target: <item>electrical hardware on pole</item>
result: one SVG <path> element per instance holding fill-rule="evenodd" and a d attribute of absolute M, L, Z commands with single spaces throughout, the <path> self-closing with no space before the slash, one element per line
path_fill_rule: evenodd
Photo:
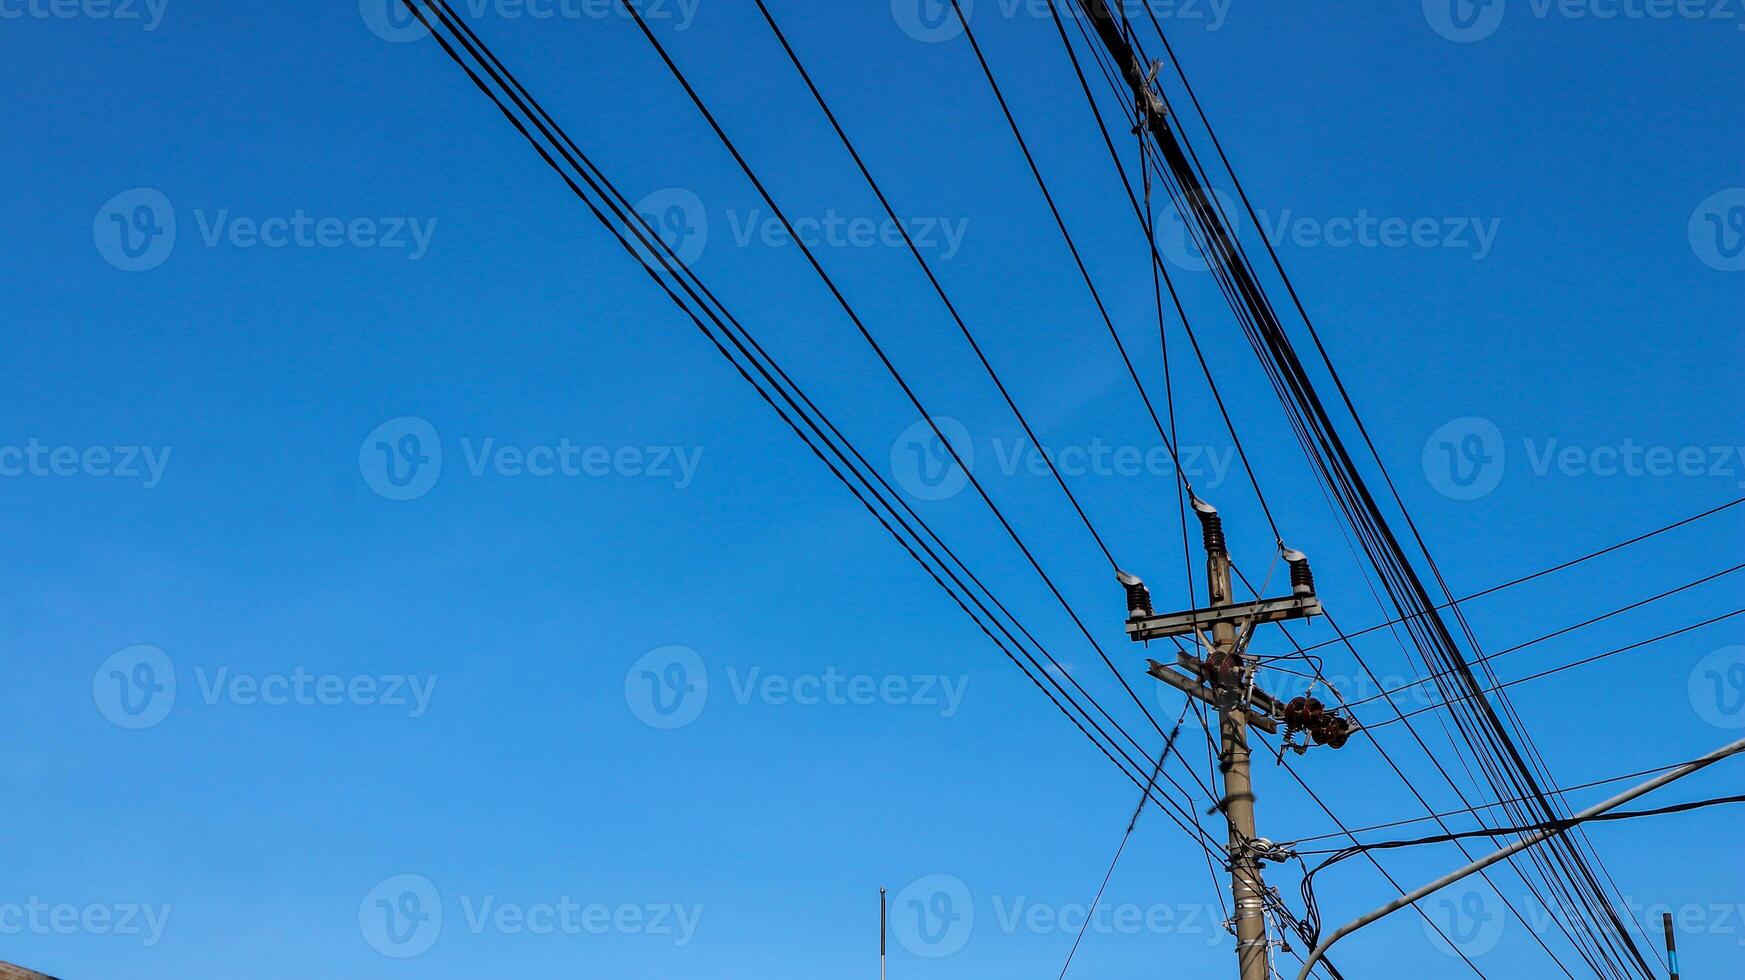
<path fill-rule="evenodd" d="M 1218 807 L 1229 824 L 1227 853 L 1234 904 L 1232 923 L 1236 937 L 1241 980 L 1267 980 L 1271 976 L 1263 861 L 1281 861 L 1289 852 L 1256 834 L 1248 729 L 1252 727 L 1276 734 L 1282 721 L 1289 731 L 1308 730 L 1318 743 L 1336 747 L 1345 741 L 1331 714 L 1322 711 L 1311 721 L 1298 699 L 1285 706 L 1254 682 L 1259 662 L 1245 653 L 1257 626 L 1316 616 L 1322 612 L 1306 557 L 1296 551 L 1280 550 L 1291 569 L 1293 592 L 1291 596 L 1238 603 L 1233 601 L 1232 568 L 1222 521 L 1215 507 L 1195 497 L 1191 503 L 1202 528 L 1207 565 L 1210 606 L 1161 616 L 1154 613 L 1149 592 L 1137 576 L 1118 571 L 1118 579 L 1127 592 L 1129 638 L 1138 643 L 1193 634 L 1208 652 L 1205 658 L 1179 651 L 1174 667 L 1151 660 L 1150 675 L 1217 709 L 1219 717 L 1219 765 L 1224 781 L 1224 796 Z"/>

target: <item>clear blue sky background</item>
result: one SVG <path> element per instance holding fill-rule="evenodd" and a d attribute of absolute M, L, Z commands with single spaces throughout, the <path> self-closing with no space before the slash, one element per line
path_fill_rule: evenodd
<path fill-rule="evenodd" d="M 934 587 L 638 271 L 431 41 L 385 41 L 355 4 L 180 3 L 126 21 L 4 1 L 0 66 L 6 89 L 0 446 L 169 448 L 161 478 L 17 471 L 0 480 L 1 567 L 0 957 L 65 977 L 871 977 L 876 889 L 942 873 L 964 883 L 976 922 L 960 952 L 930 960 L 893 941 L 892 977 L 1054 976 L 1072 938 L 1065 930 L 1001 922 L 1016 902 L 1055 910 L 1091 899 L 1136 794 Z M 1745 273 L 1725 270 L 1734 239 L 1690 236 L 1745 203 L 1737 20 L 1571 19 L 1511 0 L 1493 35 L 1465 44 L 1441 36 L 1419 5 L 1235 3 L 1165 20 L 1257 205 L 1274 216 L 1477 219 L 1498 229 L 1493 248 L 1281 246 L 1400 490 L 1457 592 L 1473 591 L 1741 495 L 1738 449 L 1717 476 L 1536 474 L 1529 447 L 1739 447 Z M 1151 447 L 1156 439 L 963 40 L 915 41 L 887 3 L 772 4 L 902 212 L 966 229 L 941 274 L 1049 444 Z M 682 187 L 702 202 L 711 237 L 695 266 L 881 466 L 915 416 L 792 248 L 735 242 L 760 205 L 631 24 L 617 16 L 531 20 L 486 12 L 473 23 L 632 197 Z M 1050 481 L 998 468 L 1019 433 L 905 252 L 833 246 L 822 256 L 930 406 L 966 425 L 990 489 L 1166 725 L 1181 702 L 1146 685 L 1107 566 Z M 1738 737 L 1738 620 L 1511 691 L 1554 775 L 1565 785 L 1672 762 Z M 981 0 L 973 20 L 1149 384 L 1162 394 L 1142 244 L 1050 22 Z M 799 215 L 879 213 L 750 3 L 707 3 L 656 27 L 786 206 Z M 1683 908 L 1686 976 L 1735 976 L 1745 954 L 1737 812 L 1709 812 L 1595 829 L 1590 837 L 1633 902 Z M 1242 337 L 1204 282 L 1184 273 L 1208 355 L 1290 543 L 1313 553 L 1324 599 L 1347 630 L 1383 619 Z M 1104 901 L 1170 911 L 1177 926 L 1087 936 L 1076 976 L 1223 976 L 1231 941 L 1209 925 L 1225 885 L 1155 811 L 1143 818 Z M 1733 564 L 1743 523 L 1735 514 L 1469 607 L 1486 649 L 1500 649 Z M 1145 723 L 971 494 L 916 503 L 1131 731 Z M 1147 576 L 1164 606 L 1185 600 L 1170 478 L 1086 474 L 1073 483 L 1122 563 Z M 471 475 L 465 452 L 492 444 L 700 450 L 695 477 Z M 797 679 L 828 669 L 878 679 L 937 674 L 968 685 L 955 715 L 926 704 L 800 705 L 734 694 L 747 672 Z M 702 907 L 689 943 L 638 929 L 536 936 L 466 921 L 483 900 L 533 907 L 567 897 L 580 905 Z M 1496 662 L 1514 678 L 1739 607 L 1731 577 Z M 218 672 L 435 679 L 427 711 L 385 704 L 262 704 L 201 689 Z M 208 246 L 202 226 L 297 216 L 418 221 L 429 248 Z M 1368 741 L 1296 765 L 1351 825 L 1423 815 Z M 391 500 L 371 488 L 358 449 L 382 423 L 424 418 L 443 445 L 442 477 L 416 500 Z M 1468 416 L 1495 424 L 1507 462 L 1487 496 L 1452 499 L 1421 462 L 1433 432 Z M 711 687 L 700 717 L 669 731 L 633 711 L 639 657 L 674 644 L 696 651 Z M 445 916 L 437 942 L 417 958 L 389 959 L 367 927 L 378 882 L 408 873 L 430 881 Z M 1338 960 L 1349 976 L 1470 976 L 1405 914 L 1352 939 Z M 178 223 L 173 253 L 143 273 L 106 261 L 107 201 L 136 187 L 160 191 Z M 178 686 L 167 716 L 138 731 L 118 725 L 107 659 L 139 644 L 163 650 Z M 1334 829 L 1279 768 L 1258 765 L 1262 834 L 1288 840 Z M 1234 473 L 1201 489 L 1225 510 L 1239 561 L 1261 573 L 1272 548 L 1250 488 Z M 1319 894 L 1330 927 L 1389 898 L 1387 883 L 1357 860 L 1325 875 Z M 1513 921 L 1474 958 L 1490 977 L 1551 975 L 1527 931 Z M 1203 382 L 1179 374 L 1183 443 L 1229 452 Z M 1461 805 L 1398 725 L 1377 736 L 1437 807 Z M 1382 859 L 1401 882 L 1421 882 L 1460 859 L 1444 846 Z M 135 903 L 170 911 L 156 942 L 100 924 Z M 1654 798 L 1660 803 L 1739 790 L 1738 762 Z M 1359 641 L 1381 674 L 1409 674 L 1386 632 Z M 36 903 L 76 909 L 74 927 L 31 925 Z"/>

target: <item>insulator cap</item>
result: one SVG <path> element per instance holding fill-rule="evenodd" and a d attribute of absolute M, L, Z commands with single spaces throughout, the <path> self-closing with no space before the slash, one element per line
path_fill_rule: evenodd
<path fill-rule="evenodd" d="M 1289 565 L 1293 593 L 1300 596 L 1310 596 L 1315 594 L 1315 586 L 1312 572 L 1305 554 L 1281 546 L 1280 553 Z"/>
<path fill-rule="evenodd" d="M 1149 590 L 1139 578 L 1124 571 L 1117 570 L 1117 578 L 1126 591 L 1129 619 L 1137 619 L 1152 615 L 1154 610 Z"/>
<path fill-rule="evenodd" d="M 1221 517 L 1216 508 L 1196 497 L 1192 501 L 1193 508 L 1202 525 L 1204 546 L 1209 556 L 1228 556 L 1227 545 Z"/>

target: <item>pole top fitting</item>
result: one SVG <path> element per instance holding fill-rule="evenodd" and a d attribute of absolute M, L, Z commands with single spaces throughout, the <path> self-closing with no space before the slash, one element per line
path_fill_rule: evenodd
<path fill-rule="evenodd" d="M 1154 609 L 1149 591 L 1140 578 L 1117 568 L 1116 573 L 1117 579 L 1125 589 L 1130 620 L 1136 620 L 1153 615 Z"/>
<path fill-rule="evenodd" d="M 1228 555 L 1227 546 L 1221 517 L 1215 507 L 1195 497 L 1192 501 L 1193 508 L 1202 525 L 1204 547 L 1209 556 L 1224 557 Z"/>
<path fill-rule="evenodd" d="M 1304 553 L 1290 549 L 1280 542 L 1279 554 L 1289 564 L 1293 593 L 1299 596 L 1311 596 L 1315 594 L 1315 584 L 1307 557 Z"/>

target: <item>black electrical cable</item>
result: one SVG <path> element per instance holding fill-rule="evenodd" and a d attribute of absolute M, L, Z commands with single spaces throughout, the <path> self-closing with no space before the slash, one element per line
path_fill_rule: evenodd
<path fill-rule="evenodd" d="M 1121 166 L 1118 155 L 1113 153 L 1112 149 L 1113 145 L 1107 133 L 1107 124 L 1103 120 L 1101 113 L 1097 108 L 1094 99 L 1091 95 L 1076 56 L 1072 51 L 1070 42 L 1066 37 L 1057 13 L 1055 17 L 1056 29 L 1072 58 L 1075 70 L 1079 77 L 1081 90 L 1083 90 L 1097 120 L 1104 130 L 1104 142 L 1111 150 L 1118 173 L 1122 174 L 1123 185 L 1126 185 L 1125 169 Z M 1246 454 L 1229 418 L 1228 412 L 1224 411 L 1225 420 L 1239 451 L 1242 455 L 1245 469 L 1249 474 L 1261 503 L 1263 510 L 1266 510 L 1269 521 L 1271 523 L 1271 512 L 1265 501 L 1265 496 L 1261 492 L 1252 467 L 1248 462 Z M 1155 243 L 1149 220 L 1141 215 L 1141 224 L 1146 227 L 1148 241 L 1152 243 L 1154 264 L 1160 269 L 1162 264 L 1161 257 L 1156 254 Z M 1222 397 L 1218 395 L 1215 380 L 1211 378 L 1209 369 L 1206 365 L 1203 354 L 1199 352 L 1196 341 L 1196 352 L 1200 354 L 1202 369 L 1206 371 L 1208 381 L 1212 388 L 1214 396 L 1218 398 L 1221 411 L 1223 411 Z M 1235 305 L 1235 300 L 1227 288 L 1226 295 L 1231 298 L 1233 307 L 1239 311 L 1241 307 Z M 1181 203 L 1178 198 L 1177 207 L 1185 213 L 1187 209 Z M 1209 253 L 1210 245 L 1206 244 L 1201 248 Z M 1273 521 L 1273 529 L 1277 535 L 1277 524 Z M 1130 199 L 1133 195 L 1129 186 L 1128 191 Z M 1186 324 L 1185 310 L 1181 313 Z M 1140 213 L 1134 200 L 1136 214 Z M 1191 324 L 1188 331 L 1192 340 Z M 1180 310 L 1179 297 L 1177 304 Z"/>
<path fill-rule="evenodd" d="M 1125 169 L 1121 166 L 1118 154 L 1114 154 L 1112 141 L 1107 133 L 1107 125 L 1096 105 L 1095 100 L 1090 92 L 1081 67 L 1061 24 L 1058 12 L 1054 18 L 1057 31 L 1071 58 L 1083 92 L 1100 126 L 1104 132 L 1104 143 L 1110 150 L 1118 172 L 1122 177 L 1123 184 L 1126 185 Z M 1272 522 L 1271 511 L 1259 486 L 1240 440 L 1229 417 L 1228 412 L 1224 411 L 1225 422 L 1239 451 L 1242 455 L 1245 469 L 1249 474 L 1262 507 L 1273 527 L 1276 537 L 1278 528 L 1276 522 Z M 1156 254 L 1155 239 L 1150 221 L 1139 209 L 1136 200 L 1134 200 L 1135 212 L 1141 216 L 1140 220 L 1146 231 L 1148 242 L 1152 245 L 1154 270 L 1162 270 L 1162 257 Z M 1215 380 L 1211 377 L 1209 369 L 1205 362 L 1203 353 L 1200 353 L 1202 369 L 1206 371 L 1208 381 L 1212 388 L 1214 395 L 1218 399 L 1221 411 L 1223 409 L 1222 397 L 1218 394 Z M 1188 322 L 1184 311 L 1181 311 L 1184 324 Z M 1188 325 L 1190 339 L 1192 339 L 1191 325 Z M 1129 198 L 1133 196 L 1130 188 L 1128 188 Z M 1196 340 L 1195 345 L 1198 354 L 1198 345 Z M 1179 297 L 1177 304 L 1180 311 Z M 1431 809 L 1426 803 L 1426 810 Z M 1178 200 L 1178 208 L 1182 207 Z M 1516 911 L 1517 918 L 1520 913 Z M 1147 174 L 1147 186 L 1149 183 Z M 1150 212 L 1148 207 L 1146 213 Z M 1172 296 L 1174 291 L 1172 285 Z"/>
<path fill-rule="evenodd" d="M 1291 394 L 1315 419 L 1317 437 L 1338 462 L 1339 477 L 1349 486 L 1359 507 L 1349 509 L 1352 518 L 1368 524 L 1382 547 L 1370 549 L 1384 572 L 1391 562 L 1393 571 L 1387 576 L 1390 594 L 1416 608 L 1412 612 L 1427 612 L 1432 603 L 1385 522 L 1345 450 L 1281 330 L 1240 251 L 1240 244 L 1230 240 L 1220 213 L 1206 206 L 1204 194 L 1192 193 L 1204 184 L 1195 173 L 1196 167 L 1172 140 L 1159 135 L 1159 141 L 1172 170 L 1182 179 L 1197 220 L 1220 232 L 1214 257 L 1227 264 L 1242 290 L 1245 302 L 1260 317 L 1262 330 L 1250 336 L 1263 356 L 1269 352 Z M 1544 812 L 1555 813 L 1555 805 L 1537 791 L 1539 779 L 1534 772 L 1544 764 L 1520 724 L 1520 720 L 1505 698 L 1501 702 L 1505 713 L 1526 744 L 1526 757 L 1488 701 L 1479 703 L 1475 733 L 1483 736 L 1484 742 L 1473 742 L 1475 749 L 1483 743 L 1508 761 L 1507 777 L 1534 790 L 1535 801 Z M 1480 688 L 1445 626 L 1431 613 L 1432 631 L 1420 639 L 1427 640 L 1425 648 L 1448 660 L 1471 692 Z M 1581 888 L 1597 895 L 1599 884 L 1574 845 L 1566 853 L 1554 855 Z M 1601 899 L 1620 939 L 1637 961 L 1637 966 L 1646 974 L 1647 966 L 1608 900 Z M 1406 518 L 1416 540 L 1445 594 L 1449 591 L 1408 512 Z M 1368 435 L 1352 406 L 1341 382 L 1334 377 L 1367 443 Z M 1456 617 L 1469 642 L 1477 648 L 1477 640 L 1456 607 Z M 1371 453 L 1380 464 L 1379 456 L 1370 444 Z M 1395 489 L 1395 505 L 1401 505 Z M 1398 575 L 1397 588 L 1392 576 Z M 1221 205 L 1213 204 L 1221 213 Z"/>
<path fill-rule="evenodd" d="M 1142 714 L 1160 736 L 1164 734 L 1161 725 L 1076 612 L 992 499 L 970 468 L 966 465 L 914 391 L 874 337 L 852 304 L 793 226 L 785 212 L 710 109 L 634 5 L 626 0 L 620 0 L 620 6 L 626 11 L 685 94 L 792 239 L 812 268 L 915 408 L 922 414 L 968 480 L 1056 599 Z"/>
<path fill-rule="evenodd" d="M 1561 795 L 1670 771 L 1690 763 L 1688 761 L 1640 770 L 1570 786 L 1548 790 L 1550 794 Z M 1360 828 L 1350 833 L 1367 833 L 1400 827 L 1435 819 L 1473 814 L 1502 806 L 1504 801 L 1433 814 L 1428 816 L 1402 819 Z M 1297 844 L 1312 843 L 1347 835 L 1343 832 L 1302 837 L 1285 845 L 1294 848 Z"/>
<path fill-rule="evenodd" d="M 936 582 L 940 585 L 967 614 L 971 615 L 972 619 L 976 619 L 977 624 L 995 643 L 1020 669 L 1032 682 L 1042 686 L 1035 676 L 1031 675 L 1029 671 L 1022 666 L 999 639 L 995 637 L 985 624 L 975 617 L 964 604 L 962 598 L 952 591 L 939 577 L 938 573 L 915 553 L 909 542 L 900 535 L 891 527 L 889 522 L 875 509 L 868 502 L 853 485 L 848 483 L 836 466 L 823 456 L 821 452 L 792 421 L 770 397 L 769 393 L 760 386 L 747 372 L 746 368 L 735 361 L 718 338 L 711 334 L 696 312 L 688 307 L 668 283 L 660 279 L 658 274 L 643 255 L 625 238 L 623 233 L 608 219 L 600 209 L 581 189 L 574 180 L 557 162 L 552 156 L 550 151 L 536 140 L 528 130 L 526 124 L 512 112 L 508 108 L 497 94 L 481 79 L 476 71 L 462 59 L 447 38 L 440 33 L 433 30 L 432 32 L 441 44 L 445 52 L 455 63 L 461 67 L 473 82 L 483 93 L 487 95 L 509 121 L 529 142 L 550 167 L 562 177 L 571 188 L 584 202 L 594 214 L 630 253 L 641 262 L 645 270 L 668 295 L 693 321 L 715 345 L 720 352 L 730 361 L 744 378 L 756 388 L 761 396 L 775 408 L 778 414 L 789 424 L 814 453 L 820 457 L 832 471 L 833 475 L 845 483 L 851 491 L 874 515 L 886 529 L 890 533 L 897 538 L 898 542 L 910 553 L 911 557 L 916 559 Z M 643 246 L 656 256 L 666 267 L 669 274 L 675 274 L 673 264 L 676 260 L 676 254 L 672 253 L 670 246 L 668 246 L 655 235 L 652 228 L 648 226 L 646 219 L 637 216 L 634 222 L 622 212 L 618 211 L 618 205 L 612 205 L 609 198 L 607 200 L 608 206 L 612 206 L 620 221 L 624 221 L 629 228 L 637 234 Z M 442 17 L 451 30 L 457 30 L 457 36 L 459 31 L 464 31 L 470 34 L 470 30 L 459 18 L 454 16 L 452 10 L 448 9 L 446 4 L 438 0 L 442 10 L 432 5 L 432 10 L 438 17 Z M 565 155 L 573 166 L 576 166 L 582 179 L 598 194 L 605 197 L 599 186 L 589 174 L 588 170 L 595 170 L 591 163 L 587 163 L 585 170 L 582 164 L 577 164 L 573 158 L 569 158 L 568 153 L 560 144 L 557 148 L 559 153 Z M 1114 757 L 1109 755 L 1108 747 L 1097 741 L 1071 713 L 1066 711 L 1044 686 L 1043 691 L 1068 717 L 1074 724 L 1096 744 L 1106 757 L 1110 758 L 1113 763 Z M 701 300 L 697 298 L 695 291 L 680 277 L 679 285 L 691 296 L 692 300 L 698 303 L 710 318 L 720 325 L 720 319 L 706 304 L 702 304 Z M 519 85 L 519 81 L 513 81 L 514 88 L 504 86 L 506 91 L 524 111 L 527 111 L 514 90 L 518 89 L 525 94 L 525 89 Z M 420 10 L 408 3 L 409 8 L 418 19 L 428 27 L 431 26 Z M 1116 762 L 1117 768 L 1121 769 L 1125 775 L 1137 785 L 1143 785 L 1137 778 L 1118 762 Z M 628 208 L 628 200 L 613 186 L 612 193 L 618 200 L 621 206 Z M 553 139 L 550 132 L 546 130 L 544 125 L 537 117 L 533 119 L 535 125 L 541 129 L 547 139 Z M 1027 651 L 1023 651 L 1032 664 L 1038 667 L 1038 674 L 1045 675 L 1049 673 L 1038 665 L 1033 657 Z M 488 71 L 492 73 L 493 77 L 500 85 L 504 85 L 503 80 L 498 77 L 489 64 L 485 64 L 481 60 L 481 65 Z M 743 354 L 748 357 L 743 346 L 729 331 L 728 336 Z M 793 400 L 779 386 L 775 386 L 777 390 L 792 408 Z M 478 52 L 473 50 L 466 37 L 458 37 L 462 44 L 466 44 L 474 57 L 478 57 Z M 769 376 L 762 366 L 752 359 L 754 365 L 761 374 L 769 381 Z M 1168 815 L 1187 831 L 1187 826 L 1181 823 L 1168 808 L 1164 808 L 1167 816 Z M 565 133 L 563 139 L 570 149 L 580 151 L 575 146 L 573 140 L 569 140 Z M 901 515 L 893 513 L 899 523 L 904 523 L 904 528 L 914 534 L 913 529 L 908 527 L 902 520 Z M 498 67 L 502 67 L 500 62 L 496 62 L 495 56 L 490 54 L 487 47 L 485 53 Z M 961 581 L 956 578 L 955 573 L 951 573 L 948 565 L 944 570 L 961 586 Z M 1099 733 L 1113 745 L 1113 739 L 1099 729 Z M 1086 714 L 1087 719 L 1096 727 L 1094 719 L 1089 719 L 1088 713 L 1080 706 L 1080 712 Z M 838 457 L 842 458 L 841 452 L 832 443 L 831 447 Z M 1010 633 L 994 619 L 997 626 L 1010 637 Z M 816 425 L 808 418 L 808 425 L 813 428 L 814 432 L 818 431 Z M 980 601 L 976 600 L 973 593 L 968 593 L 969 597 L 980 607 Z M 710 293 L 710 299 L 718 306 L 720 301 Z M 890 490 L 888 483 L 884 484 L 886 490 L 895 496 L 894 491 Z M 890 510 L 889 502 L 881 498 L 881 502 Z M 865 464 L 864 457 L 855 452 L 857 457 Z M 1049 657 L 1050 661 L 1054 663 L 1058 670 L 1058 662 Z M 1206 836 L 1196 826 L 1194 830 L 1199 832 L 1201 836 Z M 866 478 L 857 473 L 864 484 Z M 920 541 L 921 547 L 926 548 L 925 541 Z M 787 379 L 784 372 L 783 378 L 791 383 L 791 379 Z M 735 323 L 743 332 L 743 326 Z M 1201 847 L 1207 847 L 1205 843 L 1201 841 Z M 812 407 L 810 401 L 806 399 L 808 406 Z M 933 556 L 929 550 L 930 556 L 938 560 L 937 556 Z M 667 254 L 660 254 L 663 248 Z M 647 234 L 647 238 L 642 237 L 643 233 Z M 472 40 L 477 41 L 476 34 Z M 442 12 L 447 10 L 447 16 Z M 780 371 L 779 365 L 775 370 Z M 755 339 L 751 341 L 755 346 Z M 876 471 L 872 471 L 876 478 Z M 1044 656 L 1048 655 L 1044 649 Z M 882 476 L 879 481 L 883 483 Z M 549 121 L 549 116 L 544 117 Z M 659 244 L 659 249 L 654 247 Z M 683 268 L 681 263 L 678 268 Z M 936 540 L 938 535 L 933 535 Z M 429 0 L 423 1 L 429 4 Z M 478 42 L 482 48 L 482 42 Z M 836 431 L 832 425 L 832 431 Z M 981 607 L 986 613 L 985 607 Z M 633 210 L 629 213 L 634 215 Z M 1161 801 L 1158 806 L 1162 807 Z M 540 113 L 544 115 L 541 108 Z M 759 351 L 763 353 L 760 346 Z M 1070 702 L 1070 695 L 1067 696 Z M 804 399 L 803 392 L 801 398 Z M 1191 836 L 1193 831 L 1189 831 Z"/>
<path fill-rule="evenodd" d="M 1451 829 L 1436 816 L 1436 810 L 1381 743 L 1372 741 L 1379 755 L 1424 809 L 1445 831 Z M 1490 877 L 1488 872 L 1481 872 L 1481 876 L 1513 916 L 1524 925 L 1560 971 L 1573 980 L 1573 976 L 1530 925 L 1524 915 Z M 1277 759 L 1292 777 L 1321 809 L 1342 828 L 1343 835 L 1347 837 L 1355 844 L 1359 843 L 1354 834 L 1360 831 L 1344 830 L 1344 824 L 1306 781 L 1284 760 L 1282 750 Z M 1464 803 L 1466 798 L 1441 763 L 1417 735 L 1408 722 L 1408 727 L 1433 764 Z M 1545 904 L 1538 888 L 1511 859 L 1510 867 L 1535 898 Z M 1414 909 L 1448 944 L 1450 948 L 1459 950 L 1458 944 L 1450 942 L 1439 926 L 1420 908 L 1414 902 Z M 1257 599 L 1261 596 L 1238 566 L 1232 563 L 1232 568 L 1239 580 Z M 1405 894 L 1404 890 L 1380 864 L 1372 859 L 1372 863 L 1401 895 Z M 1301 650 L 1294 636 L 1286 628 L 1281 630 L 1291 644 Z M 1337 631 L 1337 623 L 1328 615 L 1330 625 Z M 1358 658 L 1360 665 L 1368 673 L 1368 665 Z M 1477 971 L 1477 967 L 1468 961 L 1468 965 Z M 1574 937 L 1570 935 L 1571 943 L 1575 942 Z"/>
<path fill-rule="evenodd" d="M 1188 710 L 1185 703 L 1182 714 L 1177 720 L 1158 757 L 1149 782 L 1131 817 L 1112 860 L 1091 904 L 1084 921 L 1068 953 L 1059 976 L 1063 980 L 1080 945 L 1117 865 L 1131 837 L 1144 810 L 1150 788 L 1156 782 L 1180 732 Z"/>
<path fill-rule="evenodd" d="M 1456 599 L 1438 606 L 1439 610 L 1491 595 L 1567 569 L 1694 523 L 1727 510 L 1745 502 L 1744 496 L 1703 512 L 1587 554 Z M 1351 632 L 1348 636 L 1354 638 L 1369 634 L 1405 622 L 1395 619 Z M 1332 640 L 1311 645 L 1305 649 L 1313 650 L 1340 641 Z"/>
<path fill-rule="evenodd" d="M 1055 199 L 996 79 L 981 47 L 958 0 L 950 0 L 967 39 L 993 91 L 1009 127 L 1018 141 L 1024 157 L 1078 270 L 1121 357 L 1128 374 L 1160 436 L 1164 440 L 1180 479 L 1187 480 L 1177 449 L 1169 437 L 1107 308 L 1096 286 L 1078 246 L 1070 232 Z"/>
<path fill-rule="evenodd" d="M 1626 605 L 1506 648 L 1486 654 L 1474 662 L 1487 662 L 1532 647 L 1700 586 L 1745 569 L 1745 562 Z M 1354 702 L 1347 703 L 1346 707 L 1351 708 L 1413 689 L 1428 679 L 1422 679 L 1417 683 L 1381 692 Z"/>
<path fill-rule="evenodd" d="M 1490 693 L 1588 665 L 1721 622 L 1745 613 L 1745 606 L 1697 623 L 1624 646 L 1517 679 L 1495 685 L 1483 693 Z M 1404 714 L 1406 718 L 1449 706 L 1441 702 Z M 1372 729 L 1394 724 L 1394 719 L 1371 726 L 1365 726 Z"/>
<path fill-rule="evenodd" d="M 866 162 L 776 20 L 763 0 L 753 0 L 786 55 L 894 226 L 935 292 L 1033 445 L 1040 447 L 1044 445 L 1001 378 L 932 267 L 922 253 L 881 186 L 873 176 Z M 1040 455 L 1076 513 L 1112 566 L 1119 567 L 1110 550 L 1066 482 L 1049 453 L 1042 451 Z"/>
<path fill-rule="evenodd" d="M 1376 850 L 1405 848 L 1501 834 L 1515 835 L 1547 830 L 1561 830 L 1588 823 L 1606 822 L 1683 813 L 1716 806 L 1745 803 L 1745 795 L 1734 795 L 1675 804 L 1646 810 L 1610 811 L 1584 817 L 1574 817 L 1515 827 L 1501 828 L 1495 831 L 1472 831 L 1403 840 L 1374 842 L 1343 849 L 1301 852 L 1307 854 L 1330 854 L 1335 855 L 1319 866 L 1318 871 L 1351 856 Z"/>

